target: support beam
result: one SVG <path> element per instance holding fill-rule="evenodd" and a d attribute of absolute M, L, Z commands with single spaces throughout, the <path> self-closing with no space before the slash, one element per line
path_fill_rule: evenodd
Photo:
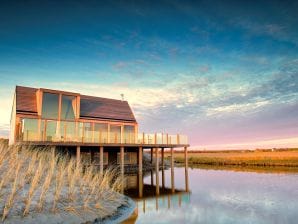
<path fill-rule="evenodd" d="M 142 162 L 143 158 L 143 148 L 141 147 L 139 147 L 138 158 L 138 172 L 139 188 L 139 197 L 141 198 L 143 195 L 143 170 L 142 166 L 143 160 Z"/>
<path fill-rule="evenodd" d="M 122 194 L 124 191 L 124 148 L 122 145 L 120 148 L 120 170 L 121 174 L 122 186 Z"/>
<path fill-rule="evenodd" d="M 164 165 L 164 148 L 162 148 L 161 151 L 161 159 L 162 173 L 162 189 L 166 188 L 165 187 L 165 180 Z"/>
<path fill-rule="evenodd" d="M 171 189 L 173 194 L 175 191 L 174 175 L 174 150 L 175 149 L 171 148 Z"/>
<path fill-rule="evenodd" d="M 77 167 L 78 165 L 79 167 L 81 160 L 81 154 L 80 156 L 81 153 L 80 146 L 77 146 L 76 151 Z"/>
<path fill-rule="evenodd" d="M 184 147 L 184 151 L 185 167 L 185 189 L 188 193 L 189 189 L 188 176 L 188 160 L 187 147 Z"/>
<path fill-rule="evenodd" d="M 153 162 L 153 148 L 150 149 L 151 154 L 150 161 L 152 166 Z"/>
<path fill-rule="evenodd" d="M 103 168 L 104 164 L 103 163 L 103 152 L 104 150 L 103 146 L 100 146 L 100 175 L 103 175 Z"/>
<path fill-rule="evenodd" d="M 52 146 L 51 149 L 52 156 L 56 156 L 56 150 L 57 152 L 56 147 L 57 146 Z"/>
<path fill-rule="evenodd" d="M 155 169 L 156 173 L 156 195 L 159 195 L 159 155 L 158 148 L 155 148 L 156 158 L 156 162 L 155 166 L 156 165 Z"/>

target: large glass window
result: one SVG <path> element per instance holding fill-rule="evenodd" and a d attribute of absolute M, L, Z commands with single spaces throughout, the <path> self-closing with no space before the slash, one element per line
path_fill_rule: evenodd
<path fill-rule="evenodd" d="M 73 96 L 62 95 L 62 102 L 61 115 L 61 119 L 64 120 L 73 120 L 75 119 L 76 103 L 76 98 L 77 97 Z"/>
<path fill-rule="evenodd" d="M 42 118 L 54 119 L 58 119 L 59 98 L 59 96 L 58 94 L 48 93 L 44 92 L 43 94 L 42 109 Z"/>

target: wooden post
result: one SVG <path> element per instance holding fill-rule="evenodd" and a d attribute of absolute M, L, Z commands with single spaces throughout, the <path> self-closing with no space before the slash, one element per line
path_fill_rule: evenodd
<path fill-rule="evenodd" d="M 143 155 L 143 151 L 142 147 L 139 147 L 138 158 L 139 156 L 138 160 L 139 164 L 138 165 L 138 171 L 139 187 L 139 197 L 141 198 L 143 195 L 143 172 L 142 163 Z"/>
<path fill-rule="evenodd" d="M 145 144 L 145 133 L 143 131 L 142 144 Z"/>
<path fill-rule="evenodd" d="M 175 191 L 174 176 L 174 150 L 175 149 L 171 148 L 171 189 L 173 194 Z"/>
<path fill-rule="evenodd" d="M 184 147 L 185 167 L 185 188 L 188 193 L 189 190 L 188 175 L 188 160 L 187 147 Z"/>
<path fill-rule="evenodd" d="M 56 154 L 56 146 L 52 146 L 51 149 L 52 156 L 55 156 Z"/>
<path fill-rule="evenodd" d="M 146 209 L 146 201 L 145 200 L 147 199 L 144 199 L 143 202 L 143 213 L 145 213 Z"/>
<path fill-rule="evenodd" d="M 164 148 L 162 148 L 161 151 L 161 158 L 162 162 L 161 160 L 162 166 L 162 187 L 164 190 L 165 184 L 165 180 L 164 165 Z"/>
<path fill-rule="evenodd" d="M 77 165 L 78 166 L 79 166 L 81 161 L 80 154 L 80 146 L 77 146 L 76 151 Z"/>
<path fill-rule="evenodd" d="M 153 163 L 153 148 L 149 149 L 151 150 L 151 155 L 150 160 L 152 166 Z"/>
<path fill-rule="evenodd" d="M 108 124 L 108 128 L 107 137 L 107 143 L 110 143 L 110 124 Z"/>
<path fill-rule="evenodd" d="M 124 143 L 124 127 L 122 124 L 120 127 L 120 143 Z M 118 142 L 117 141 L 117 143 L 118 143 Z"/>
<path fill-rule="evenodd" d="M 120 148 L 120 169 L 121 173 L 122 189 L 122 194 L 124 191 L 124 148 L 122 145 Z"/>
<path fill-rule="evenodd" d="M 103 150 L 104 152 L 103 146 L 100 146 L 100 174 L 102 177 L 103 173 L 103 165 L 104 167 L 103 160 Z"/>
<path fill-rule="evenodd" d="M 155 148 L 156 152 L 155 150 L 156 156 L 156 170 L 155 168 L 156 174 L 156 195 L 159 195 L 159 155 L 158 148 Z"/>
<path fill-rule="evenodd" d="M 161 151 L 161 162 L 162 164 L 161 163 L 163 169 L 164 167 L 164 148 L 162 148 Z"/>

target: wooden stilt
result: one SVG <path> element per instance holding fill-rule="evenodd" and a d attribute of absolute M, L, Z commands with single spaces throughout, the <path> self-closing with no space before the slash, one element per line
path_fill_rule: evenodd
<path fill-rule="evenodd" d="M 80 154 L 81 154 L 80 146 L 77 146 L 76 150 L 76 154 L 77 164 L 79 166 L 81 162 L 81 158 Z"/>
<path fill-rule="evenodd" d="M 166 188 L 165 187 L 165 179 L 164 164 L 164 148 L 162 148 L 161 151 L 161 161 L 162 165 L 161 163 L 162 169 L 162 189 Z"/>
<path fill-rule="evenodd" d="M 124 191 L 124 148 L 122 145 L 120 148 L 120 168 L 121 172 L 122 186 L 122 194 Z"/>
<path fill-rule="evenodd" d="M 155 174 L 156 172 L 156 195 L 159 195 L 159 155 L 158 148 L 154 149 L 157 151 L 155 151 L 156 155 L 156 167 L 155 172 L 156 170 Z"/>
<path fill-rule="evenodd" d="M 142 165 L 143 155 L 143 151 L 142 147 L 139 147 L 138 157 L 139 155 L 138 162 L 139 162 L 138 167 L 139 168 L 138 171 L 139 187 L 139 197 L 141 198 L 143 195 L 143 170 Z"/>
<path fill-rule="evenodd" d="M 174 150 L 175 149 L 171 148 L 171 189 L 173 194 L 175 191 L 174 175 Z"/>
<path fill-rule="evenodd" d="M 185 167 L 185 189 L 188 193 L 189 190 L 189 186 L 188 175 L 188 160 L 187 147 L 184 147 Z"/>
<path fill-rule="evenodd" d="M 100 146 L 100 175 L 103 175 L 103 167 L 104 165 L 103 162 L 104 164 L 103 159 L 103 149 L 104 151 L 103 146 Z"/>

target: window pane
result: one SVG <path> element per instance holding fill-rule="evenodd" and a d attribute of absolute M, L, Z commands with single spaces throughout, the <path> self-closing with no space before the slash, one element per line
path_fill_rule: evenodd
<path fill-rule="evenodd" d="M 44 92 L 43 94 L 42 111 L 42 116 L 43 118 L 47 118 L 58 119 L 58 112 L 59 102 L 59 98 L 58 94 L 48 93 Z"/>
<path fill-rule="evenodd" d="M 84 142 L 92 142 L 92 124 L 90 123 L 84 123 Z"/>
<path fill-rule="evenodd" d="M 75 119 L 76 103 L 76 97 L 74 96 L 69 96 L 63 95 L 62 98 L 61 118 L 61 119 L 68 120 L 73 120 Z"/>

